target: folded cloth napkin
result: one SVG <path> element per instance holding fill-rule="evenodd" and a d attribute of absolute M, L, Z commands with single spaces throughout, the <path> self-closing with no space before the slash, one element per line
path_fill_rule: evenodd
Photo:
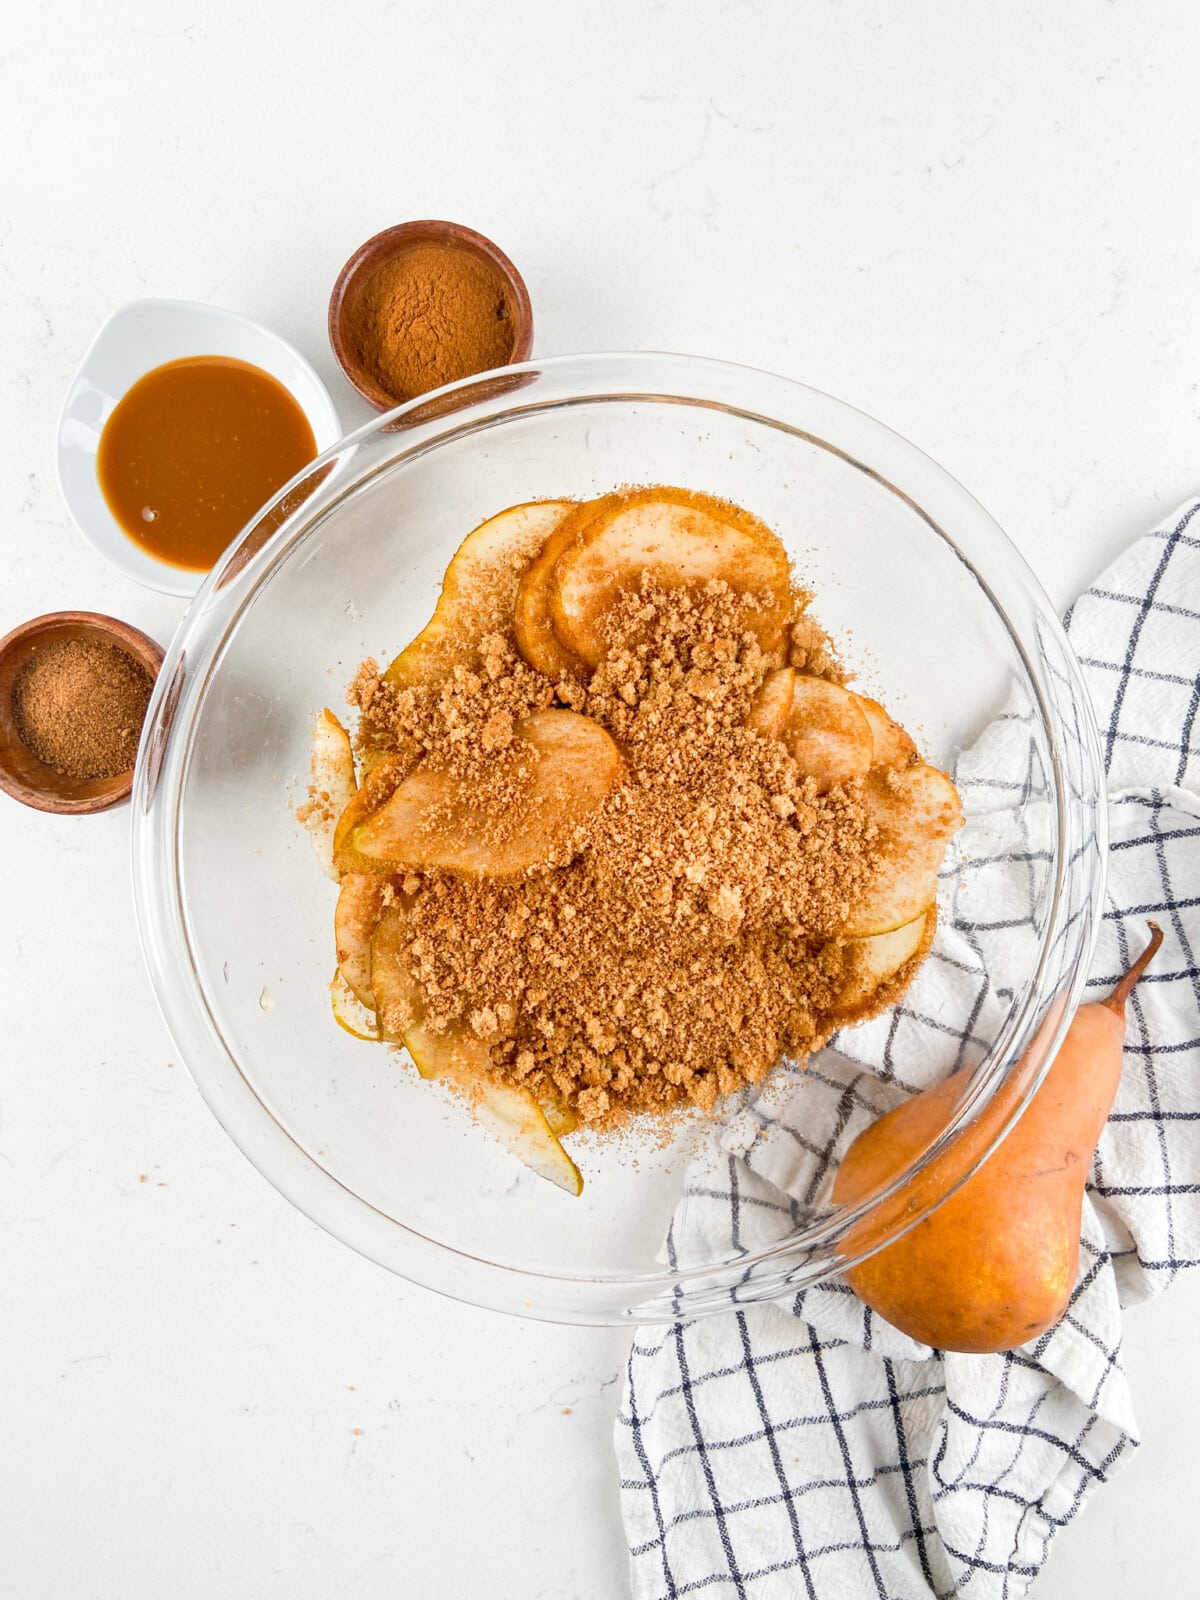
<path fill-rule="evenodd" d="M 1129 1388 L 1120 1364 L 1121 1308 L 1157 1293 L 1200 1257 L 1200 500 L 1192 502 L 1130 548 L 1075 604 L 1066 622 L 1097 710 L 1107 770 L 1110 844 L 1106 906 L 1088 989 L 1101 999 L 1143 944 L 1147 916 L 1163 925 L 1165 947 L 1131 999 L 1120 1093 L 1096 1156 L 1083 1212 L 1081 1275 L 1064 1322 L 1031 1345 L 1001 1356 L 968 1356 L 930 1350 L 881 1322 L 841 1281 L 818 1285 L 781 1302 L 748 1305 L 698 1322 L 638 1330 L 615 1434 L 634 1596 L 756 1600 L 843 1595 L 912 1600 L 963 1595 L 1010 1600 L 1025 1593 L 1045 1560 L 1054 1534 L 1138 1444 Z M 1021 711 L 1007 711 L 957 763 L 954 775 L 978 820 L 954 868 L 953 904 L 932 957 L 898 1009 L 838 1039 L 784 1096 L 764 1097 L 731 1127 L 715 1132 L 722 1181 L 714 1184 L 712 1161 L 698 1162 L 667 1239 L 673 1261 L 754 1248 L 779 1236 L 865 1122 L 971 1054 L 978 1042 L 969 1026 L 948 1042 L 938 1018 L 971 1016 L 984 1034 L 993 938 L 1010 939 L 1023 920 L 1003 900 L 1012 893 L 1004 807 L 987 808 L 988 772 L 1013 751 L 995 742 L 1023 737 Z"/>

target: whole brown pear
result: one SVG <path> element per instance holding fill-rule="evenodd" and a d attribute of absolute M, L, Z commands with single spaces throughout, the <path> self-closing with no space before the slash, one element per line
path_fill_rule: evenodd
<path fill-rule="evenodd" d="M 888 1322 L 918 1340 L 944 1350 L 979 1353 L 1009 1350 L 1039 1336 L 1062 1319 L 1077 1277 L 1083 1194 L 1094 1151 L 1115 1097 L 1120 1078 L 1127 997 L 1162 942 L 1161 930 L 1151 922 L 1151 941 L 1108 999 L 1080 1007 L 1054 1062 L 1021 1117 L 994 1152 L 937 1210 L 845 1275 L 861 1299 Z M 969 1068 L 926 1090 L 877 1120 L 852 1143 L 838 1173 L 832 1197 L 839 1204 L 863 1199 L 903 1171 L 945 1127 L 970 1078 Z M 987 1147 L 1011 1112 L 1013 1099 L 1001 1090 L 981 1114 L 968 1139 L 973 1148 Z M 934 1158 L 916 1195 L 939 1180 L 939 1158 Z M 953 1152 L 940 1162 L 946 1190 L 954 1180 Z M 862 1247 L 864 1234 L 850 1237 L 850 1248 Z"/>

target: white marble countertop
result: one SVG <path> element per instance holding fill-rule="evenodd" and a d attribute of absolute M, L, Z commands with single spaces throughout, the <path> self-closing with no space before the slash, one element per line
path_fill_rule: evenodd
<path fill-rule="evenodd" d="M 77 361 L 104 316 L 143 294 L 194 297 L 246 311 L 297 343 L 325 375 L 348 427 L 367 415 L 336 371 L 323 333 L 326 298 L 339 264 L 363 237 L 404 217 L 451 216 L 494 235 L 527 274 L 541 353 L 640 346 L 719 355 L 800 377 L 886 419 L 958 475 L 998 517 L 1061 605 L 1131 537 L 1196 488 L 1200 368 L 1200 231 L 1194 103 L 1200 24 L 1183 1 L 946 6 L 931 0 L 671 0 L 570 7 L 538 0 L 322 5 L 49 1 L 8 15 L 0 55 L 0 139 L 7 182 L 0 232 L 0 632 L 43 609 L 110 610 L 167 639 L 181 606 L 133 586 L 103 564 L 70 525 L 53 478 L 55 415 Z M 317 1231 L 256 1176 L 202 1105 L 160 1024 L 136 948 L 127 872 L 128 811 L 59 821 L 0 800 L 0 1283 L 0 1593 L 20 1600 L 421 1596 L 601 1600 L 627 1593 L 609 1434 L 626 1337 L 507 1321 L 405 1286 Z M 1126 1351 L 1146 1443 L 1132 1465 L 1063 1538 L 1036 1593 L 1077 1600 L 1190 1590 L 1200 1393 L 1190 1377 L 1200 1280 L 1129 1316 Z"/>

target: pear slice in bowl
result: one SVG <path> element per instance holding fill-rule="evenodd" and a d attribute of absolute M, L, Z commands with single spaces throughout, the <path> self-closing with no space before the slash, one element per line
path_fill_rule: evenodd
<path fill-rule="evenodd" d="M 851 937 L 864 938 L 890 933 L 917 918 L 936 900 L 937 876 L 948 842 L 962 822 L 961 806 L 954 786 L 943 773 L 924 763 L 903 769 L 873 768 L 863 788 L 876 830 L 876 848 L 880 857 L 867 887 L 852 909 L 843 931 Z"/>
<path fill-rule="evenodd" d="M 327 876 L 336 879 L 338 875 L 334 865 L 334 840 L 337 822 L 355 794 L 356 784 L 354 761 L 349 733 L 333 713 L 326 707 L 315 720 L 311 744 L 309 797 L 300 814 L 323 870 Z"/>
<path fill-rule="evenodd" d="M 839 1014 L 852 1018 L 869 1006 L 873 998 L 910 962 L 924 954 L 931 942 L 936 909 L 931 905 L 927 911 L 890 932 L 853 940 L 845 948 L 845 977 L 837 1008 Z"/>
<path fill-rule="evenodd" d="M 751 515 L 711 496 L 674 488 L 656 488 L 630 492 L 588 523 L 582 538 L 560 556 L 554 568 L 551 601 L 554 628 L 560 640 L 591 667 L 599 664 L 609 648 L 602 622 L 621 596 L 639 591 L 645 577 L 666 589 L 700 588 L 714 579 L 756 602 L 746 622 L 767 652 L 782 661 L 786 629 L 794 613 L 787 552 L 772 530 Z"/>
<path fill-rule="evenodd" d="M 769 674 L 755 695 L 745 725 L 771 738 L 783 737 L 792 708 L 797 674 L 792 667 L 784 667 Z"/>
<path fill-rule="evenodd" d="M 514 607 L 522 574 L 557 526 L 575 509 L 575 502 L 560 500 L 527 502 L 508 508 L 481 524 L 463 541 L 448 565 L 434 614 L 421 632 L 391 663 L 383 676 L 386 682 L 398 688 L 448 677 L 456 665 L 470 665 L 476 658 L 480 639 L 493 632 L 511 632 Z"/>
<path fill-rule="evenodd" d="M 374 873 L 347 873 L 342 880 L 334 915 L 335 948 L 339 971 L 346 985 L 364 1006 L 374 1009 L 375 1002 L 370 979 L 371 939 L 384 909 L 387 880 Z"/>
<path fill-rule="evenodd" d="M 900 768 L 911 765 L 917 758 L 916 745 L 905 729 L 893 719 L 884 706 L 872 698 L 856 694 L 854 698 L 868 723 L 872 734 L 872 765 Z"/>
<path fill-rule="evenodd" d="M 624 770 L 618 746 L 596 721 L 569 711 L 552 709 L 533 713 L 517 722 L 512 743 L 476 779 L 464 779 L 444 757 L 432 755 L 407 777 L 378 811 L 349 834 L 348 848 L 386 872 L 408 868 L 440 868 L 468 877 L 515 878 L 534 868 L 565 863 L 572 857 L 572 836 L 603 801 Z"/>
<path fill-rule="evenodd" d="M 384 1038 L 377 1014 L 371 1009 L 365 1006 L 338 970 L 330 983 L 331 1006 L 335 1020 L 342 1029 L 355 1038 L 368 1042 L 381 1042 Z"/>
<path fill-rule="evenodd" d="M 824 679 L 801 675 L 795 681 L 792 703 L 782 735 L 786 745 L 803 772 L 816 780 L 818 792 L 825 793 L 833 787 L 865 776 L 871 766 L 873 746 L 871 729 L 853 694 L 843 688 Z"/>
<path fill-rule="evenodd" d="M 556 568 L 561 557 L 578 543 L 588 525 L 617 502 L 617 496 L 604 496 L 577 506 L 552 531 L 521 577 L 514 604 L 513 627 L 519 651 L 529 664 L 556 682 L 567 679 L 584 679 L 588 673 L 588 667 L 581 657 L 566 645 L 555 630 L 552 605 Z"/>
<path fill-rule="evenodd" d="M 333 840 L 333 864 L 336 874 L 361 874 L 390 875 L 389 866 L 376 858 L 360 854 L 352 843 L 353 836 L 361 826 L 381 808 L 405 779 L 414 771 L 421 759 L 415 748 L 411 751 L 379 755 L 337 820 Z"/>
<path fill-rule="evenodd" d="M 381 919 L 372 942 L 372 986 L 379 999 L 380 1022 L 388 1036 L 402 1040 L 422 1078 L 444 1082 L 465 1100 L 475 1120 L 526 1167 L 576 1197 L 583 1191 L 583 1180 L 578 1168 L 563 1148 L 547 1114 L 529 1091 L 491 1079 L 489 1046 L 463 1023 L 438 1032 L 426 1026 L 419 983 L 411 971 L 408 950 L 408 912 L 400 900 Z M 555 1109 L 556 1120 L 564 1133 L 573 1125 L 571 1113 Z"/>

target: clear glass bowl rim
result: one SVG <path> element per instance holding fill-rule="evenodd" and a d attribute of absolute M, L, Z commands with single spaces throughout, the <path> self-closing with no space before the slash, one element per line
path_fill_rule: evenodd
<path fill-rule="evenodd" d="M 1090 701 L 1057 616 L 1026 563 L 986 510 L 954 478 L 911 442 L 865 413 L 799 381 L 711 358 L 650 352 L 613 352 L 533 360 L 449 385 L 369 422 L 322 454 L 265 506 L 205 581 L 176 630 L 149 708 L 135 778 L 131 840 L 134 897 L 142 949 L 163 1018 L 205 1102 L 253 1166 L 310 1219 L 351 1247 L 404 1278 L 471 1304 L 547 1320 L 575 1323 L 667 1322 L 793 1293 L 862 1259 L 838 1250 L 847 1233 L 974 1125 L 1040 1029 L 1044 1063 L 971 1170 L 1004 1138 L 1037 1089 L 1075 1012 L 1101 916 L 1104 848 L 1103 767 Z M 934 1143 L 885 1190 L 858 1205 L 832 1208 L 815 1223 L 759 1253 L 729 1262 L 626 1276 L 555 1274 L 486 1260 L 427 1236 L 376 1209 L 312 1160 L 275 1118 L 224 1045 L 206 1007 L 183 922 L 178 847 L 182 798 L 205 689 L 242 614 L 294 545 L 327 516 L 338 498 L 381 470 L 448 440 L 495 426 L 513 413 L 559 409 L 591 401 L 641 401 L 692 405 L 730 412 L 815 442 L 899 494 L 968 566 L 1006 627 L 1040 706 L 1054 769 L 1059 842 L 1052 903 L 1038 963 L 1022 1004 L 1008 1019 L 951 1121 Z M 1081 915 L 1064 927 L 1063 878 L 1076 846 L 1059 757 L 1066 732 L 1051 709 L 1036 658 L 994 591 L 1001 584 L 1014 588 L 1061 650 L 1076 706 L 1079 755 L 1098 833 Z M 1040 990 L 1047 953 L 1056 937 L 1070 940 L 1069 982 L 1053 996 Z M 945 1195 L 915 1211 L 873 1246 L 878 1249 L 921 1220 Z M 357 454 L 387 445 L 386 459 L 353 475 Z M 311 498 L 295 501 L 296 490 L 321 473 Z M 1056 1019 L 1044 1028 L 1048 1004 L 1056 997 Z"/>

